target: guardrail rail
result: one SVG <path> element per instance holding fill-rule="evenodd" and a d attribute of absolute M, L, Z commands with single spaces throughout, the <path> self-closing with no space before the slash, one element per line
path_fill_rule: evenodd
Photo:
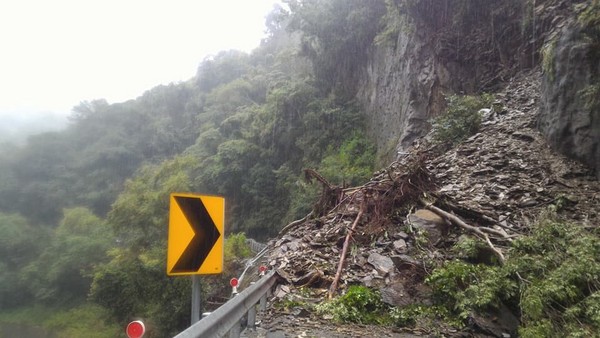
<path fill-rule="evenodd" d="M 256 307 L 260 302 L 260 311 L 266 310 L 266 302 L 268 294 L 276 283 L 279 277 L 276 271 L 272 271 L 264 276 L 258 281 L 231 299 L 209 315 L 188 328 L 173 338 L 201 338 L 224 337 L 228 335 L 233 338 L 239 337 L 241 328 L 239 323 L 245 314 L 248 318 L 248 327 L 255 327 Z"/>

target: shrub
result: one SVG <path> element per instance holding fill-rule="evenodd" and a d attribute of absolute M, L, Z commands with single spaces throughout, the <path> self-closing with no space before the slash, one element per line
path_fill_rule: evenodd
<path fill-rule="evenodd" d="M 252 252 L 250 248 L 246 242 L 246 237 L 244 233 L 237 233 L 229 235 L 225 240 L 224 249 L 224 255 L 226 261 L 230 261 L 234 259 L 242 259 L 247 258 L 252 256 Z"/>
<path fill-rule="evenodd" d="M 337 149 L 329 149 L 330 155 L 325 157 L 321 162 L 320 167 L 320 172 L 334 183 L 339 184 L 343 182 L 350 185 L 358 185 L 367 181 L 372 176 L 376 150 L 374 145 L 361 133 L 357 133 L 348 139 Z"/>
<path fill-rule="evenodd" d="M 454 146 L 470 136 L 478 132 L 481 124 L 481 117 L 479 110 L 486 107 L 490 107 L 493 100 L 493 96 L 489 94 L 485 94 L 478 96 L 467 96 L 451 95 L 446 98 L 447 104 L 447 111 L 433 120 L 433 138 L 435 142 Z"/>
<path fill-rule="evenodd" d="M 520 306 L 522 313 L 522 325 L 520 332 L 523 337 L 532 337 L 545 333 L 549 327 L 556 334 L 569 337 L 592 336 L 592 332 L 600 332 L 600 238 L 597 227 L 594 233 L 577 225 L 569 224 L 552 219 L 546 219 L 535 227 L 531 235 L 515 242 L 511 255 L 515 258 L 510 259 L 506 268 L 519 274 L 524 281 L 521 286 L 521 297 Z"/>
<path fill-rule="evenodd" d="M 479 264 L 472 264 L 459 260 L 449 261 L 433 271 L 426 281 L 433 289 L 438 302 L 463 319 L 468 318 L 471 312 L 479 312 L 498 307 L 502 303 L 514 307 L 515 313 L 519 312 L 521 316 L 520 336 L 527 337 L 560 336 L 565 337 L 588 337 L 600 331 L 600 233 L 597 227 L 591 231 L 580 226 L 559 221 L 550 217 L 546 217 L 533 227 L 531 234 L 514 241 L 508 253 L 508 258 L 503 266 Z"/>
<path fill-rule="evenodd" d="M 462 319 L 467 319 L 472 311 L 485 311 L 491 308 L 497 307 L 503 300 L 513 298 L 517 293 L 518 288 L 515 281 L 500 267 L 481 264 L 471 264 L 458 260 L 447 262 L 442 268 L 436 270 L 426 280 L 433 288 L 437 300 L 446 306 L 455 313 Z"/>
<path fill-rule="evenodd" d="M 341 322 L 352 322 L 362 324 L 383 324 L 389 322 L 389 306 L 384 303 L 381 299 L 379 292 L 373 290 L 363 286 L 350 286 L 346 294 L 337 298 L 330 302 L 324 303 L 316 306 L 317 313 L 327 313 L 333 315 L 334 319 Z"/>

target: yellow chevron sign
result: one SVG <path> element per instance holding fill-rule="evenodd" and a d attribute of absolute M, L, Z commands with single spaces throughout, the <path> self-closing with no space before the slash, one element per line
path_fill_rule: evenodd
<path fill-rule="evenodd" d="M 189 194 L 173 193 L 170 197 L 169 227 L 167 257 L 167 275 L 217 274 L 222 272 L 223 268 L 224 209 L 224 198 L 220 197 Z"/>

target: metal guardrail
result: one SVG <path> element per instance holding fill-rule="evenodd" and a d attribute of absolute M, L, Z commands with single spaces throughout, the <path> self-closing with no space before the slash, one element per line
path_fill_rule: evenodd
<path fill-rule="evenodd" d="M 251 238 L 247 238 L 249 239 L 246 239 L 246 243 L 254 253 L 258 253 L 265 249 L 267 246 L 266 244 L 258 242 L 255 240 Z"/>
<path fill-rule="evenodd" d="M 275 271 L 273 271 L 262 277 L 259 281 L 252 285 L 224 304 L 205 318 L 199 321 L 173 338 L 200 338 L 225 337 L 229 332 L 230 336 L 239 337 L 240 322 L 244 315 L 248 314 L 248 322 L 250 327 L 253 327 L 256 315 L 256 306 L 260 301 L 261 310 L 266 309 L 266 302 L 267 294 L 275 284 L 279 276 Z"/>
<path fill-rule="evenodd" d="M 265 244 L 263 248 L 260 252 L 257 253 L 255 257 L 246 261 L 245 269 L 243 271 L 238 279 L 240 284 L 242 282 L 247 271 L 255 265 L 257 261 L 261 259 L 263 255 L 267 254 L 268 248 Z"/>

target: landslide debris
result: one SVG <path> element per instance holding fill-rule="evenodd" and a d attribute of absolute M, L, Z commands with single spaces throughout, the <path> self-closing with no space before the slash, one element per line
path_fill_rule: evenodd
<path fill-rule="evenodd" d="M 285 232 L 269 243 L 270 250 L 265 262 L 288 282 L 276 290 L 275 297 L 282 302 L 299 301 L 318 303 L 345 290 L 349 285 L 360 284 L 380 290 L 384 302 L 396 306 L 419 304 L 431 305 L 432 290 L 424 282 L 432 262 L 439 262 L 453 258 L 449 248 L 463 236 L 476 236 L 487 243 L 490 254 L 481 261 L 501 261 L 511 241 L 528 232 L 541 213 L 551 207 L 563 220 L 576 222 L 588 227 L 597 227 L 600 219 L 600 184 L 586 167 L 551 151 L 535 127 L 539 95 L 539 73 L 531 73 L 512 79 L 502 92 L 494 94 L 501 104 L 486 112 L 480 131 L 449 151 L 441 154 L 424 140 L 385 169 L 377 173 L 364 186 L 341 189 L 324 188 L 324 193 L 335 194 L 323 197 L 332 207 L 285 228 Z M 484 316 L 473 316 L 475 330 L 495 337 L 515 330 L 519 320 L 509 315 L 492 320 Z M 347 237 L 347 250 L 340 273 L 336 276 Z M 467 227 L 451 220 L 448 215 L 455 217 Z"/>

